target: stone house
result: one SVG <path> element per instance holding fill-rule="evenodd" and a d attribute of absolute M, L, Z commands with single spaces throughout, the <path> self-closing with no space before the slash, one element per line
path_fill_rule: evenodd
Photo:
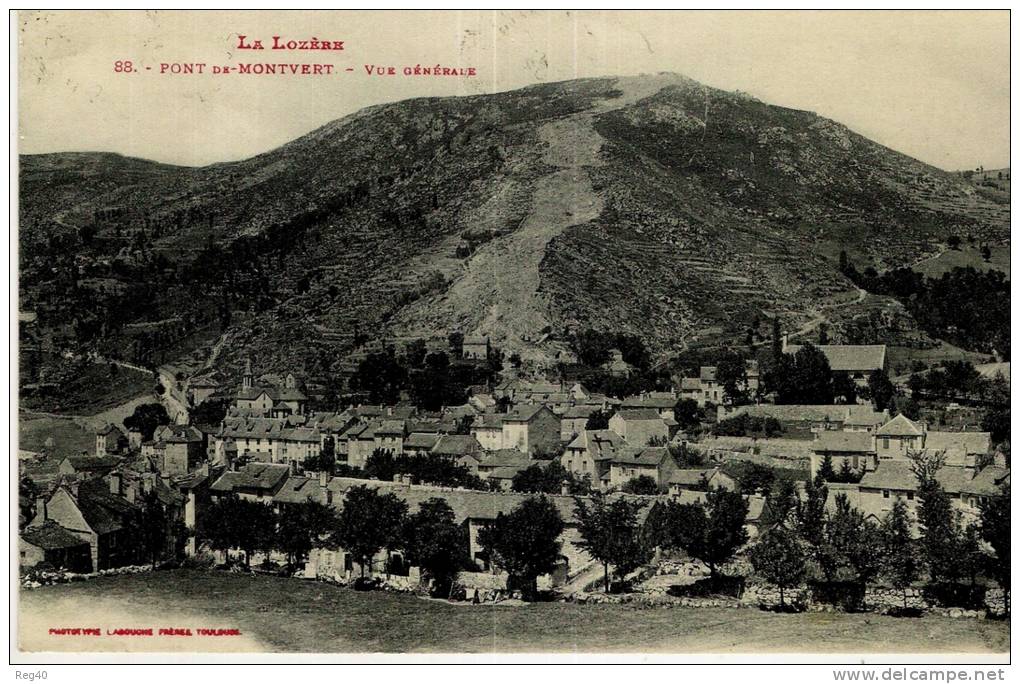
<path fill-rule="evenodd" d="M 491 451 L 501 449 L 503 445 L 503 422 L 504 414 L 486 412 L 476 416 L 470 428 L 470 433 L 477 440 L 484 450 Z"/>
<path fill-rule="evenodd" d="M 666 447 L 646 447 L 641 449 L 631 448 L 618 449 L 609 460 L 609 475 L 608 484 L 612 487 L 621 487 L 629 481 L 642 476 L 650 476 L 659 487 L 666 487 L 679 468 Z"/>
<path fill-rule="evenodd" d="M 668 427 L 655 409 L 643 408 L 645 409 L 622 409 L 613 415 L 609 421 L 609 429 L 618 434 L 627 442 L 628 446 L 637 447 L 649 445 L 654 441 L 660 441 L 665 442 L 669 437 Z"/>
<path fill-rule="evenodd" d="M 285 465 L 259 462 L 247 463 L 241 470 L 223 472 L 210 488 L 210 493 L 214 498 L 231 493 L 236 494 L 243 499 L 271 504 L 275 495 L 281 490 L 290 475 L 290 467 Z"/>
<path fill-rule="evenodd" d="M 107 424 L 95 432 L 95 456 L 101 458 L 108 455 L 121 454 L 127 449 L 129 442 L 123 431 L 111 424 Z"/>
<path fill-rule="evenodd" d="M 50 520 L 34 527 L 28 527 L 19 534 L 19 564 L 22 569 L 32 568 L 44 562 L 53 568 L 83 573 L 91 572 L 93 566 L 90 546 L 89 542 L 65 529 L 54 521 Z"/>
<path fill-rule="evenodd" d="M 472 335 L 470 336 L 465 336 L 463 340 L 463 351 L 462 355 L 464 359 L 485 360 L 488 358 L 489 350 L 490 349 L 488 336 Z"/>
<path fill-rule="evenodd" d="M 888 367 L 888 361 L 886 345 L 814 345 L 827 359 L 831 370 L 835 373 L 847 374 L 858 386 L 866 386 L 872 374 L 879 372 L 886 372 Z M 796 354 L 803 346 L 788 344 L 788 338 L 784 334 L 782 352 L 788 354 Z"/>
<path fill-rule="evenodd" d="M 530 455 L 538 453 L 558 454 L 560 445 L 560 419 L 547 407 L 543 405 L 517 406 L 510 412 L 502 417 L 502 442 L 499 448 L 508 449 L 517 449 Z"/>

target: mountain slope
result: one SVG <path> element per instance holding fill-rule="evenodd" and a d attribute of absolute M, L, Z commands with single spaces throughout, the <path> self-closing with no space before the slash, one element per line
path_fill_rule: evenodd
<path fill-rule="evenodd" d="M 41 326 L 59 347 L 96 339 L 115 351 L 161 359 L 226 330 L 228 362 L 253 353 L 261 370 L 295 366 L 325 377 L 338 371 L 357 334 L 394 340 L 455 330 L 490 334 L 498 345 L 537 359 L 551 358 L 569 330 L 588 326 L 637 333 L 658 353 L 739 330 L 761 314 L 779 315 L 791 329 L 823 319 L 825 307 L 855 301 L 858 291 L 837 271 L 836 257 L 843 248 L 859 263 L 904 265 L 934 252 L 950 233 L 996 242 L 1008 239 L 1008 207 L 980 195 L 971 184 L 869 141 L 824 118 L 709 88 L 681 76 L 664 75 L 547 84 L 489 96 L 413 100 L 366 109 L 253 159 L 195 169 L 171 167 L 108 155 L 70 154 L 21 157 L 22 309 L 37 310 Z M 138 341 L 138 323 L 168 321 L 175 326 Z"/>

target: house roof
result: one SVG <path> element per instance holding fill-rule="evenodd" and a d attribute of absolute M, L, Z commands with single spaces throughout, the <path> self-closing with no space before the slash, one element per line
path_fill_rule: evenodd
<path fill-rule="evenodd" d="M 686 377 L 681 379 L 681 390 L 701 390 L 701 380 L 698 378 L 688 378 Z"/>
<path fill-rule="evenodd" d="M 598 407 L 593 405 L 577 405 L 568 407 L 561 415 L 561 418 L 566 419 L 586 419 L 591 416 L 591 414 L 598 410 Z"/>
<path fill-rule="evenodd" d="M 123 432 L 116 426 L 112 424 L 108 423 L 95 432 L 98 435 L 107 435 L 122 436 Z"/>
<path fill-rule="evenodd" d="M 84 518 L 90 527 L 98 534 L 104 534 L 122 529 L 124 525 L 124 516 L 133 515 L 139 508 L 123 497 L 110 493 L 108 484 L 101 477 L 83 482 L 79 486 L 77 500 L 78 506 Z"/>
<path fill-rule="evenodd" d="M 862 405 L 852 405 L 847 407 L 847 415 L 844 421 L 844 425 L 865 426 L 879 426 L 885 423 L 889 420 L 889 414 L 888 410 L 878 411 L 873 410 L 870 406 Z"/>
<path fill-rule="evenodd" d="M 503 422 L 528 422 L 543 410 L 549 410 L 544 404 L 520 404 L 513 407 L 514 408 L 503 417 Z"/>
<path fill-rule="evenodd" d="M 622 405 L 623 409 L 635 409 L 646 408 L 660 410 L 674 408 L 677 400 L 671 396 L 637 396 L 635 397 L 628 397 L 623 400 Z"/>
<path fill-rule="evenodd" d="M 281 481 L 288 477 L 290 470 L 288 465 L 257 462 L 247 464 L 239 471 L 227 471 L 211 486 L 212 491 L 229 492 L 239 488 L 247 489 L 266 490 L 274 489 Z"/>
<path fill-rule="evenodd" d="M 711 382 L 715 382 L 716 380 L 717 367 L 713 366 L 702 366 L 699 370 L 699 379 L 702 381 Z"/>
<path fill-rule="evenodd" d="M 925 435 L 925 448 L 937 451 L 947 451 L 958 450 L 968 454 L 985 454 L 991 450 L 991 437 L 989 432 L 964 432 L 928 431 Z"/>
<path fill-rule="evenodd" d="M 515 449 L 501 449 L 496 451 L 486 452 L 478 463 L 479 467 L 487 468 L 508 467 L 518 467 L 525 468 L 536 462 L 527 455 L 520 451 Z"/>
<path fill-rule="evenodd" d="M 488 429 L 501 430 L 504 414 L 492 413 L 487 412 L 476 416 L 472 425 L 472 429 Z"/>
<path fill-rule="evenodd" d="M 474 335 L 469 336 L 465 336 L 463 339 L 463 345 L 484 345 L 488 344 L 489 340 L 488 336 Z"/>
<path fill-rule="evenodd" d="M 699 484 L 704 480 L 706 481 L 717 471 L 714 468 L 710 469 L 677 469 L 669 478 L 667 483 L 671 484 L 695 486 Z"/>
<path fill-rule="evenodd" d="M 154 439 L 162 441 L 165 443 L 189 443 L 202 442 L 204 438 L 202 432 L 192 425 L 169 424 L 157 428 L 154 434 Z"/>
<path fill-rule="evenodd" d="M 880 427 L 876 433 L 879 436 L 919 436 L 923 434 L 920 426 L 903 414 L 898 415 Z"/>
<path fill-rule="evenodd" d="M 380 435 L 403 435 L 405 431 L 405 424 L 403 420 L 394 420 L 383 420 L 380 425 L 380 426 L 375 429 L 375 434 Z"/>
<path fill-rule="evenodd" d="M 410 449 L 419 449 L 430 450 L 435 446 L 441 436 L 434 433 L 420 433 L 416 432 L 410 434 L 404 441 L 403 446 L 405 450 Z"/>
<path fill-rule="evenodd" d="M 817 453 L 830 452 L 865 453 L 875 453 L 874 435 L 866 432 L 852 432 L 827 430 L 820 433 L 811 448 Z"/>
<path fill-rule="evenodd" d="M 657 466 L 661 464 L 666 459 L 671 457 L 666 447 L 646 447 L 641 449 L 626 448 L 615 451 L 610 459 L 613 464 L 630 465 Z"/>
<path fill-rule="evenodd" d="M 456 435 L 448 434 L 442 435 L 431 451 L 432 454 L 439 455 L 460 456 L 474 454 L 482 451 L 482 447 L 476 438 L 472 435 Z"/>
<path fill-rule="evenodd" d="M 41 525 L 27 528 L 21 532 L 20 537 L 26 542 L 43 549 L 50 550 L 72 548 L 80 546 L 89 547 L 89 542 L 75 536 L 53 520 L 49 520 Z"/>
<path fill-rule="evenodd" d="M 908 491 L 917 491 L 918 483 L 910 462 L 895 460 L 880 461 L 876 470 L 865 473 L 859 484 L 860 489 L 882 489 Z M 948 493 L 958 493 L 965 491 L 972 479 L 969 469 L 953 466 L 944 466 L 936 473 L 936 479 Z"/>
<path fill-rule="evenodd" d="M 101 457 L 93 456 L 72 457 L 66 459 L 75 471 L 84 472 L 92 472 L 110 469 L 117 467 L 121 462 L 120 458 L 113 456 L 105 456 Z"/>
<path fill-rule="evenodd" d="M 973 479 L 963 485 L 961 491 L 965 493 L 986 496 L 995 496 L 1001 493 L 1001 486 L 1009 481 L 1010 469 L 997 466 L 987 466 L 980 471 Z"/>
<path fill-rule="evenodd" d="M 876 371 L 885 368 L 886 350 L 886 345 L 815 345 L 815 348 L 824 354 L 829 363 L 831 370 L 843 372 L 864 371 Z M 787 345 L 783 352 L 790 354 L 796 354 L 804 345 Z"/>
<path fill-rule="evenodd" d="M 662 418 L 655 409 L 646 408 L 640 409 L 621 409 L 617 414 L 622 419 L 626 421 L 649 421 L 662 422 Z"/>
<path fill-rule="evenodd" d="M 325 490 L 321 487 L 318 480 L 308 477 L 299 476 L 288 478 L 273 498 L 274 503 L 304 503 L 310 500 L 319 503 L 326 503 Z"/>

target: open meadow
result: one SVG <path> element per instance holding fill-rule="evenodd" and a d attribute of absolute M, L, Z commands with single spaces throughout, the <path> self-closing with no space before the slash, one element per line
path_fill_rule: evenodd
<path fill-rule="evenodd" d="M 757 652 L 872 653 L 1006 653 L 1009 645 L 1009 622 L 933 617 L 899 619 L 872 614 L 809 613 L 788 615 L 749 609 L 711 608 L 642 608 L 631 605 L 582 605 L 555 602 L 524 605 L 488 605 L 454 604 L 387 592 L 362 592 L 309 580 L 194 570 L 171 570 L 148 573 L 103 577 L 83 582 L 21 590 L 19 638 L 23 650 L 248 651 L 346 653 L 636 652 L 682 653 Z M 116 638 L 105 634 L 108 629 L 177 628 L 238 629 L 240 636 L 140 636 Z M 50 636 L 47 632 L 53 627 L 99 627 L 103 637 Z"/>

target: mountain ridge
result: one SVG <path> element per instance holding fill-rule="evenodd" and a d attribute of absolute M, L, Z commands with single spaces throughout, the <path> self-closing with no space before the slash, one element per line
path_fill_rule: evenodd
<path fill-rule="evenodd" d="M 570 331 L 589 326 L 638 334 L 661 356 L 687 343 L 731 338 L 756 318 L 778 316 L 788 328 L 803 326 L 827 306 L 857 298 L 858 292 L 835 267 L 840 250 L 879 267 L 901 265 L 938 250 L 951 232 L 997 242 L 1008 239 L 1008 211 L 947 172 L 897 153 L 812 112 L 776 107 L 747 96 L 713 89 L 676 74 L 577 80 L 462 98 L 421 98 L 369 107 L 327 124 L 274 150 L 241 161 L 183 168 L 123 157 L 118 169 L 107 152 L 22 156 L 22 309 L 43 309 L 44 322 L 61 314 L 45 291 L 54 282 L 106 278 L 130 295 L 96 295 L 110 312 L 105 328 L 192 313 L 197 328 L 219 319 L 229 336 L 228 363 L 253 354 L 267 371 L 295 364 L 325 375 L 337 372 L 359 335 L 403 339 L 453 330 L 490 335 L 498 345 L 546 363 L 566 349 Z M 54 254 L 53 240 L 78 247 L 82 264 Z M 151 307 L 123 306 L 125 297 L 152 296 Z M 212 302 L 185 302 L 190 291 L 203 292 Z M 146 274 L 166 259 L 174 268 Z"/>

